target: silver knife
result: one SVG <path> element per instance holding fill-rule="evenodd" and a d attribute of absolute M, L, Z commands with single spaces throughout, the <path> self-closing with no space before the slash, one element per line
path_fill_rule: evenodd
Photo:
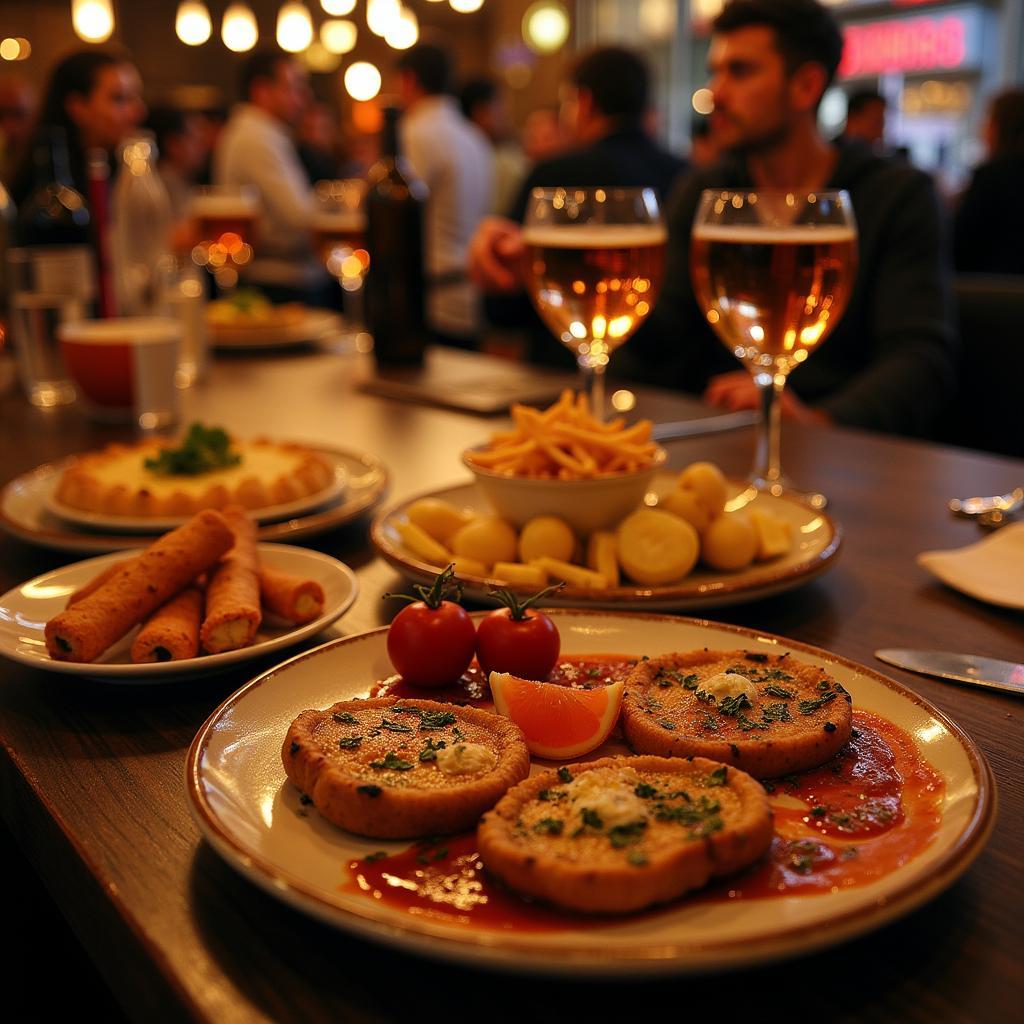
<path fill-rule="evenodd" d="M 907 670 L 986 688 L 993 688 L 1024 696 L 1024 664 L 959 653 L 928 650 L 894 649 L 882 649 L 875 652 L 877 658 L 888 663 Z"/>
<path fill-rule="evenodd" d="M 657 441 L 666 441 L 726 432 L 750 426 L 758 422 L 760 414 L 751 410 L 741 410 L 736 412 L 713 415 L 689 420 L 667 422 L 655 425 L 651 432 L 652 438 Z"/>

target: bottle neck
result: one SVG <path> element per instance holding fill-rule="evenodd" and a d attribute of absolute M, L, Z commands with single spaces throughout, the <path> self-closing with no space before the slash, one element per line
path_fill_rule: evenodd
<path fill-rule="evenodd" d="M 394 163 L 398 163 L 398 120 L 399 112 L 394 108 L 385 108 L 384 113 L 384 121 L 381 142 L 381 159 Z"/>
<path fill-rule="evenodd" d="M 66 187 L 74 187 L 70 171 L 66 135 L 61 128 L 51 128 L 42 132 L 38 138 L 34 149 L 35 183 L 38 188 L 54 183 Z"/>

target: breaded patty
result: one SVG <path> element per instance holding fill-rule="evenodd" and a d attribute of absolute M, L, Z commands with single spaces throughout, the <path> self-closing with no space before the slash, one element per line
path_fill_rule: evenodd
<path fill-rule="evenodd" d="M 479 851 L 486 869 L 514 890 L 570 909 L 592 912 L 629 912 L 663 902 L 706 884 L 711 878 L 731 874 L 756 861 L 768 849 L 772 836 L 772 814 L 763 787 L 746 773 L 703 758 L 683 759 L 636 756 L 606 758 L 533 776 L 510 790 L 482 820 L 478 829 Z"/>
<path fill-rule="evenodd" d="M 702 650 L 667 655 L 639 662 L 628 679 L 622 709 L 622 725 L 628 742 L 636 752 L 669 756 L 704 756 L 740 767 L 757 778 L 778 776 L 816 766 L 831 758 L 849 738 L 852 725 L 851 696 L 825 669 L 801 662 L 787 654 L 776 657 L 758 652 Z"/>
<path fill-rule="evenodd" d="M 310 797 L 322 816 L 348 831 L 379 838 L 408 838 L 467 830 L 514 784 L 529 774 L 529 753 L 517 726 L 505 718 L 480 710 L 429 701 L 388 697 L 341 702 L 323 711 L 306 710 L 290 726 L 282 750 L 283 763 L 290 782 Z"/>

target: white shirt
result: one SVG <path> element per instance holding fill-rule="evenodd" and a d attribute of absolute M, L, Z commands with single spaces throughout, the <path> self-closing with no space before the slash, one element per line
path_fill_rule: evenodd
<path fill-rule="evenodd" d="M 402 152 L 415 174 L 425 182 L 430 193 L 426 208 L 425 257 L 428 285 L 432 278 L 436 283 L 428 289 L 427 316 L 430 327 L 447 334 L 466 337 L 479 329 L 479 294 L 466 276 L 467 246 L 480 220 L 490 211 L 494 177 L 492 148 L 481 131 L 463 117 L 454 100 L 447 96 L 431 96 L 418 99 L 404 115 L 400 127 Z"/>
<path fill-rule="evenodd" d="M 213 160 L 213 177 L 216 184 L 254 186 L 259 192 L 261 211 L 252 264 L 246 269 L 245 279 L 253 282 L 301 287 L 316 284 L 326 273 L 315 259 L 312 242 L 313 192 L 298 157 L 293 140 L 286 128 L 277 118 L 247 102 L 236 106 L 218 141 Z"/>

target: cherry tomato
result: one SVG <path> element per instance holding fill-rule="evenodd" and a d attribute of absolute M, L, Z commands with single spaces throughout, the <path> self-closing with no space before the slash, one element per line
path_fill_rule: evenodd
<path fill-rule="evenodd" d="M 477 658 L 485 674 L 495 671 L 504 672 L 526 679 L 544 681 L 556 663 L 560 652 L 560 637 L 557 628 L 547 615 L 527 606 L 558 587 L 550 587 L 521 603 L 508 591 L 493 592 L 506 606 L 495 610 L 480 622 L 477 632 Z"/>
<path fill-rule="evenodd" d="M 432 587 L 416 586 L 420 598 L 401 610 L 391 623 L 386 642 L 388 653 L 394 667 L 406 682 L 420 687 L 441 687 L 455 683 L 473 660 L 477 633 L 468 614 L 458 603 L 443 598 L 453 578 L 453 567 L 449 566 L 435 581 Z"/>

